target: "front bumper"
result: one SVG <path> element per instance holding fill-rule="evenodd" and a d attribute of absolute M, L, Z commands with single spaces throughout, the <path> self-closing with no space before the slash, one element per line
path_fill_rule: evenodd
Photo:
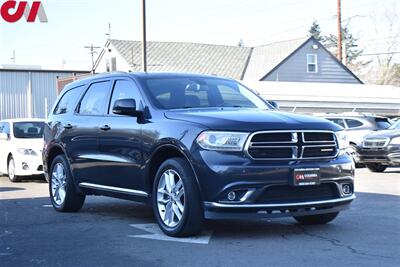
<path fill-rule="evenodd" d="M 349 204 L 355 199 L 355 195 L 353 194 L 350 196 L 336 199 L 315 201 L 286 203 L 264 204 L 228 204 L 212 202 L 204 202 L 205 219 L 250 219 L 273 218 L 282 217 L 305 216 L 338 212 L 349 208 Z"/>
<path fill-rule="evenodd" d="M 41 156 L 21 155 L 19 156 L 14 158 L 15 164 L 15 175 L 20 176 L 24 176 L 41 175 L 44 173 L 43 170 L 43 164 Z"/>
<path fill-rule="evenodd" d="M 358 152 L 360 156 L 360 161 L 363 163 L 379 163 L 384 165 L 395 166 L 400 166 L 400 145 L 389 145 L 385 147 L 370 148 L 360 147 L 358 148 Z"/>
<path fill-rule="evenodd" d="M 240 154 L 226 153 L 202 150 L 191 154 L 195 157 L 193 165 L 199 184 L 204 206 L 205 217 L 209 219 L 243 219 L 309 215 L 336 212 L 347 208 L 351 201 L 355 198 L 353 181 L 355 168 L 352 158 L 345 154 L 333 159 L 323 160 L 293 161 L 254 161 Z M 320 168 L 320 185 L 310 186 L 293 186 L 293 170 L 299 168 Z M 227 197 L 231 191 L 239 192 L 239 197 L 231 202 Z M 351 189 L 350 193 L 344 194 L 343 185 L 348 185 Z M 325 191 L 321 193 L 320 189 Z"/>

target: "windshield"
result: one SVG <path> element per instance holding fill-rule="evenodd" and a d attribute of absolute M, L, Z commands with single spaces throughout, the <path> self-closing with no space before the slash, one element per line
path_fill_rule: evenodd
<path fill-rule="evenodd" d="M 238 83 L 233 81 L 214 78 L 182 77 L 178 78 L 157 78 L 147 79 L 146 84 L 154 103 L 158 108 L 165 109 L 196 108 L 223 107 L 253 108 L 262 109 L 274 109 L 270 106 L 254 93 Z"/>
<path fill-rule="evenodd" d="M 14 137 L 17 138 L 42 138 L 43 136 L 44 126 L 44 122 L 15 122 L 13 125 L 13 129 Z"/>
<path fill-rule="evenodd" d="M 400 130 L 400 120 L 399 120 L 394 124 L 388 129 L 393 129 Z"/>
<path fill-rule="evenodd" d="M 387 120 L 389 119 L 383 118 L 375 118 L 376 123 L 378 128 L 381 129 L 388 129 L 391 125 L 391 123 Z"/>

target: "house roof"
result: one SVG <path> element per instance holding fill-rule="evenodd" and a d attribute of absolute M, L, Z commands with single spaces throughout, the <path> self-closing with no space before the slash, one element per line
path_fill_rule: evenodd
<path fill-rule="evenodd" d="M 312 36 L 289 40 L 276 42 L 260 46 L 252 47 L 246 47 L 180 42 L 157 42 L 151 41 L 147 42 L 147 67 L 148 71 L 179 72 L 184 72 L 214 75 L 244 80 L 261 80 L 272 71 L 289 58 L 299 49 L 311 39 L 316 41 Z M 132 67 L 132 71 L 141 71 L 141 41 L 118 40 L 112 39 L 106 44 L 106 48 L 111 44 Z M 346 70 L 349 74 L 353 76 L 361 83 L 363 82 L 340 62 L 321 44 L 324 50 Z M 97 66 L 105 52 L 104 48 L 95 65 Z"/>
<path fill-rule="evenodd" d="M 205 44 L 182 42 L 155 42 L 149 41 L 147 44 L 147 67 L 148 71 L 160 71 L 183 72 L 197 73 L 215 75 L 237 79 L 242 79 L 250 53 L 251 48 L 234 46 L 218 45 Z M 141 71 L 141 42 L 137 41 L 117 40 L 110 40 L 111 45 L 115 47 L 121 55 L 132 67 L 133 71 Z"/>
<path fill-rule="evenodd" d="M 290 55 L 305 42 L 310 38 L 300 38 L 291 40 L 276 42 L 260 46 L 254 47 L 252 53 L 244 78 L 246 80 L 260 80 L 268 73 L 280 63 L 284 60 Z"/>

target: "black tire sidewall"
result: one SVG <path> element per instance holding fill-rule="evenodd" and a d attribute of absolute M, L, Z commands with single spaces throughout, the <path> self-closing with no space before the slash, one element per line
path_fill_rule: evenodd
<path fill-rule="evenodd" d="M 371 163 L 366 165 L 369 170 L 373 172 L 384 172 L 388 166 L 384 165 L 377 163 Z"/>
<path fill-rule="evenodd" d="M 59 155 L 55 157 L 55 158 L 52 162 L 49 173 L 49 189 L 50 199 L 53 206 L 57 211 L 69 211 L 70 209 L 68 203 L 72 203 L 77 196 L 76 190 L 75 187 L 70 170 L 69 165 L 64 155 Z M 54 201 L 52 191 L 52 176 L 53 170 L 56 164 L 57 164 L 60 163 L 63 165 L 66 176 L 66 195 L 64 201 L 61 205 L 59 205 Z"/>
<path fill-rule="evenodd" d="M 197 185 L 193 172 L 186 161 L 180 158 L 173 158 L 163 162 L 157 171 L 153 187 L 153 200 L 152 198 L 154 214 L 156 220 L 162 231 L 168 235 L 173 236 L 182 236 L 186 235 L 184 232 L 188 222 L 189 216 L 193 216 L 192 212 L 196 213 L 198 209 L 198 205 L 200 205 L 200 201 L 198 192 Z M 157 196 L 158 184 L 160 180 L 162 174 L 168 169 L 172 169 L 178 173 L 182 180 L 185 192 L 184 198 L 185 202 L 184 212 L 180 221 L 175 227 L 170 227 L 166 226 L 160 216 L 158 209 Z M 198 214 L 193 214 L 196 216 Z"/>

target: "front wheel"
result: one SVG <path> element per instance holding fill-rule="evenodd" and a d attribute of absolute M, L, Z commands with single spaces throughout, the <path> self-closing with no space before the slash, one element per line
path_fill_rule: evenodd
<path fill-rule="evenodd" d="M 309 225 L 325 224 L 328 223 L 336 218 L 339 213 L 340 212 L 335 212 L 337 213 L 331 213 L 315 215 L 303 216 L 294 216 L 294 219 L 300 223 L 300 224 Z"/>
<path fill-rule="evenodd" d="M 365 165 L 367 166 L 367 167 L 370 171 L 375 172 L 384 172 L 387 167 L 388 166 L 377 163 L 370 163 Z"/>
<path fill-rule="evenodd" d="M 155 179 L 153 190 L 153 207 L 156 220 L 162 231 L 167 235 L 177 237 L 196 235 L 201 231 L 203 220 L 203 210 L 201 204 L 199 192 L 194 174 L 189 165 L 184 159 L 178 158 L 172 158 L 162 163 L 157 172 Z"/>
<path fill-rule="evenodd" d="M 16 182 L 20 182 L 20 177 L 18 177 L 15 173 L 15 162 L 13 158 L 14 157 L 10 157 L 8 164 L 8 176 L 10 181 L 15 183 Z"/>
<path fill-rule="evenodd" d="M 58 155 L 52 162 L 49 174 L 49 190 L 51 202 L 55 210 L 62 212 L 74 212 L 79 210 L 83 206 L 85 199 L 85 195 L 78 193 L 73 182 L 72 176 L 69 167 L 69 165 L 64 155 Z"/>

